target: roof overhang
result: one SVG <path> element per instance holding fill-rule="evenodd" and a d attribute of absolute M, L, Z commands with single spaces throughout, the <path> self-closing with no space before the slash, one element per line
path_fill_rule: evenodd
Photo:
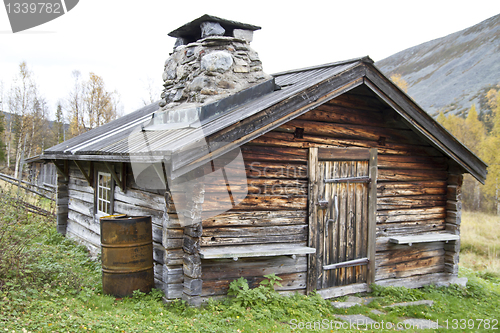
<path fill-rule="evenodd" d="M 48 151 L 39 158 L 45 160 L 65 160 L 133 162 L 158 162 L 168 160 L 171 165 L 174 178 L 193 170 L 210 160 L 221 156 L 303 114 L 361 85 L 365 85 L 381 100 L 403 118 L 411 129 L 477 179 L 484 184 L 487 173 L 487 165 L 448 132 L 375 67 L 371 58 L 365 57 L 344 62 L 330 64 L 276 74 L 274 76 L 293 77 L 304 73 L 304 80 L 291 87 L 267 95 L 220 118 L 203 125 L 201 129 L 207 142 L 207 149 L 200 150 L 195 148 L 199 143 L 199 133 L 188 134 L 172 144 L 167 152 L 138 155 L 118 153 L 111 154 L 100 151 L 92 152 L 85 151 L 69 154 Z M 86 142 L 77 141 L 80 146 Z"/>

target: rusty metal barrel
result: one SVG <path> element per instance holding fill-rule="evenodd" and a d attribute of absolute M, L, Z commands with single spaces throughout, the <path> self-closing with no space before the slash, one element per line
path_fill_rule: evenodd
<path fill-rule="evenodd" d="M 134 217 L 122 216 L 116 216 L 107 216 L 100 219 L 101 236 L 102 276 L 103 292 L 118 297 L 123 297 L 132 295 L 134 290 L 139 290 L 142 292 L 150 292 L 154 284 L 152 232 L 151 216 Z"/>

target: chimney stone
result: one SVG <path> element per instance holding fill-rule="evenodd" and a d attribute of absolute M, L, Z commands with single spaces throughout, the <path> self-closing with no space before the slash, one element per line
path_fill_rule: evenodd
<path fill-rule="evenodd" d="M 203 22 L 200 24 L 201 32 L 201 38 L 203 38 L 211 36 L 223 36 L 225 32 L 225 29 L 217 22 Z"/>
<path fill-rule="evenodd" d="M 178 108 L 186 109 L 199 107 L 227 97 L 272 79 L 269 75 L 263 72 L 262 65 L 257 53 L 250 46 L 253 36 L 253 32 L 261 27 L 218 18 L 213 16 L 205 15 L 173 31 L 169 35 L 177 38 L 174 50 L 166 61 L 163 75 L 164 87 L 160 103 L 161 111 L 177 112 Z"/>

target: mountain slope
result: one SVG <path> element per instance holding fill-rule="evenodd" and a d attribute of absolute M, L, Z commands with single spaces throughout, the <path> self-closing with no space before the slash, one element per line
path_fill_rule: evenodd
<path fill-rule="evenodd" d="M 408 84 L 408 94 L 429 113 L 435 115 L 440 109 L 446 109 L 456 113 L 461 113 L 469 109 L 473 103 L 479 104 L 479 94 L 490 87 L 500 83 L 500 14 L 471 27 L 438 39 L 427 42 L 400 52 L 375 63 L 376 65 L 387 77 L 398 73 Z"/>

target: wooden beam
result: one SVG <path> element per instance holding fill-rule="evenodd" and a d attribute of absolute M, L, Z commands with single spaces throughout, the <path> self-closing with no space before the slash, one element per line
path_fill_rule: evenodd
<path fill-rule="evenodd" d="M 327 183 L 367 183 L 371 182 L 371 179 L 368 177 L 363 176 L 361 177 L 348 177 L 340 178 L 324 179 L 324 182 Z"/>
<path fill-rule="evenodd" d="M 409 236 L 393 236 L 389 238 L 389 242 L 396 244 L 408 244 L 410 247 L 414 243 L 434 242 L 443 241 L 447 243 L 449 241 L 456 241 L 460 239 L 460 236 L 458 235 L 447 233 L 430 233 L 428 234 L 424 234 Z"/>
<path fill-rule="evenodd" d="M 365 148 L 350 148 L 349 149 L 343 148 L 318 148 L 318 159 L 321 160 L 349 161 L 368 160 L 370 157 L 369 149 Z"/>
<path fill-rule="evenodd" d="M 369 184 L 368 222 L 368 249 L 367 253 L 369 261 L 368 268 L 368 274 L 367 279 L 368 285 L 374 282 L 375 278 L 375 254 L 376 236 L 377 202 L 377 185 L 378 157 L 376 148 L 370 148 L 369 171 L 369 178 L 373 180 Z"/>
<path fill-rule="evenodd" d="M 112 165 L 111 166 L 108 162 L 104 161 L 105 166 L 106 166 L 116 183 L 120 188 L 122 191 L 122 192 L 124 191 L 123 184 L 123 183 L 116 173 Z"/>
<path fill-rule="evenodd" d="M 309 186 L 309 210 L 308 215 L 309 233 L 308 246 L 316 249 L 320 241 L 320 236 L 318 230 L 317 215 L 316 202 L 317 204 L 318 178 L 319 178 L 318 171 L 318 148 L 309 148 L 308 166 Z M 319 266 L 318 258 L 321 254 L 316 252 L 316 253 L 308 255 L 307 292 L 308 294 L 317 289 L 317 281 L 320 267 Z"/>
<path fill-rule="evenodd" d="M 342 268 L 365 265 L 369 264 L 369 259 L 367 258 L 359 258 L 361 259 L 356 259 L 343 262 L 323 266 L 323 270 L 329 270 L 341 268 Z"/>
<path fill-rule="evenodd" d="M 266 244 L 262 245 L 222 246 L 201 248 L 200 253 L 200 257 L 203 259 L 239 258 L 246 257 L 258 257 L 281 256 L 286 255 L 309 254 L 317 252 L 314 248 L 292 244 Z"/>
<path fill-rule="evenodd" d="M 83 175 L 87 181 L 89 185 L 89 186 L 93 187 L 92 172 L 92 163 L 91 161 L 89 167 L 89 171 L 88 175 L 79 161 L 76 160 L 74 161 L 77 167 Z"/>
<path fill-rule="evenodd" d="M 52 160 L 53 164 L 55 165 L 58 170 L 62 175 L 66 181 L 69 179 L 69 174 L 67 166 L 67 161 L 65 161 L 64 160 L 62 168 L 57 162 L 57 160 Z"/>

